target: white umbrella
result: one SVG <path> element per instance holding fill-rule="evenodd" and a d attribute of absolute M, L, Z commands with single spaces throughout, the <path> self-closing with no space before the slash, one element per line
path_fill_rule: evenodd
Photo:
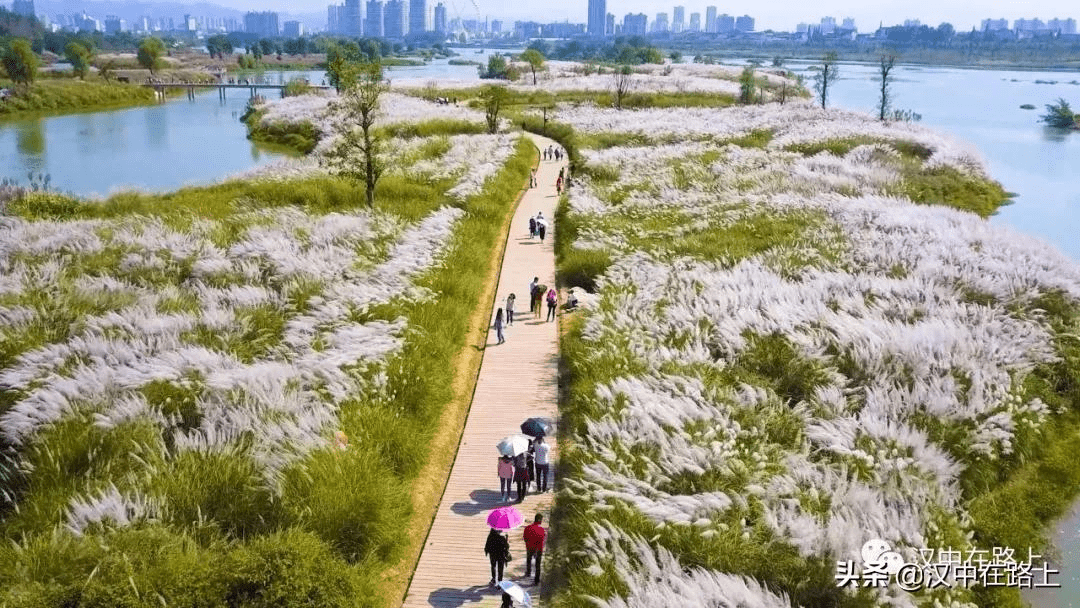
<path fill-rule="evenodd" d="M 517 584 L 511 581 L 503 580 L 498 583 L 499 588 L 503 590 L 503 592 L 511 596 L 516 602 L 520 602 L 527 606 L 531 606 L 531 599 L 530 594 Z"/>
<path fill-rule="evenodd" d="M 516 434 L 504 438 L 497 444 L 497 448 L 500 454 L 511 456 L 516 456 L 526 452 L 531 438 L 521 434 Z"/>

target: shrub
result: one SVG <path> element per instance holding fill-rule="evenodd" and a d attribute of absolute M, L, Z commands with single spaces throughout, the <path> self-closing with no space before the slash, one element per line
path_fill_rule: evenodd
<path fill-rule="evenodd" d="M 1055 103 L 1046 105 L 1047 113 L 1042 116 L 1040 120 L 1049 126 L 1057 128 L 1076 128 L 1079 123 L 1068 102 L 1063 98 L 1059 98 Z"/>

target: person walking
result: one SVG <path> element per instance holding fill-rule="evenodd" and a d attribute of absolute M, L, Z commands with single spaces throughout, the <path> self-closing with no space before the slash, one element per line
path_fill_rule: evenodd
<path fill-rule="evenodd" d="M 546 221 L 541 218 L 537 222 L 537 233 L 542 244 L 544 240 L 546 233 Z"/>
<path fill-rule="evenodd" d="M 530 240 L 536 236 L 536 217 L 529 217 L 529 222 Z"/>
<path fill-rule="evenodd" d="M 498 340 L 497 344 L 503 344 L 505 340 L 503 332 L 504 322 L 504 316 L 503 309 L 499 308 L 496 314 L 494 325 Z"/>
<path fill-rule="evenodd" d="M 535 311 L 537 300 L 536 292 L 538 287 L 538 277 L 534 277 L 533 282 L 529 284 L 530 304 L 530 308 L 529 312 L 534 313 Z"/>
<path fill-rule="evenodd" d="M 514 308 L 516 297 L 514 293 L 511 293 L 508 297 L 506 301 L 506 326 L 512 326 L 513 322 Z"/>
<path fill-rule="evenodd" d="M 546 321 L 550 321 L 555 320 L 558 301 L 557 293 L 555 289 L 553 288 L 547 292 L 547 303 L 548 309 Z"/>
<path fill-rule="evenodd" d="M 532 188 L 536 187 L 537 183 L 536 176 L 536 172 L 534 169 L 531 173 L 530 180 L 530 188 Z"/>
<path fill-rule="evenodd" d="M 538 319 L 541 315 L 543 304 L 543 299 L 546 292 L 546 286 L 537 284 L 533 294 L 534 310 L 534 318 Z"/>
<path fill-rule="evenodd" d="M 537 492 L 542 493 L 546 492 L 548 488 L 550 446 L 545 442 L 545 438 L 542 434 L 536 440 L 534 447 L 535 454 L 534 459 L 536 471 L 537 485 Z"/>
<path fill-rule="evenodd" d="M 516 456 L 514 462 L 514 480 L 516 485 L 517 495 L 516 502 L 521 503 L 527 495 L 528 473 L 525 454 L 523 453 Z"/>
<path fill-rule="evenodd" d="M 508 456 L 504 455 L 498 458 L 497 471 L 500 482 L 500 500 L 503 502 L 509 502 L 510 498 L 514 473 L 513 460 Z"/>
<path fill-rule="evenodd" d="M 526 467 L 528 475 L 528 484 L 534 483 L 536 479 L 535 470 L 533 446 L 531 444 L 529 449 L 526 453 Z"/>
<path fill-rule="evenodd" d="M 535 573 L 533 581 L 533 585 L 539 585 L 540 580 L 541 562 L 546 539 L 546 531 L 541 525 L 543 518 L 542 514 L 535 514 L 534 523 L 526 527 L 523 532 L 523 537 L 526 547 L 526 568 L 525 577 L 532 575 L 532 566 L 535 565 Z"/>
<path fill-rule="evenodd" d="M 488 556 L 490 561 L 492 578 L 488 585 L 494 586 L 503 579 L 503 575 L 509 551 L 509 543 L 508 538 L 497 529 L 492 528 L 488 535 L 484 550 Z"/>
<path fill-rule="evenodd" d="M 559 177 L 556 182 L 556 186 L 557 194 L 561 194 L 562 192 L 562 184 L 563 182 L 562 177 Z"/>

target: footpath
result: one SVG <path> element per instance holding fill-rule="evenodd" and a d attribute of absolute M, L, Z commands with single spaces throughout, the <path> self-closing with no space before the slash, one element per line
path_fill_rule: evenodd
<path fill-rule="evenodd" d="M 545 440 L 551 447 L 552 466 L 546 494 L 529 493 L 522 503 L 500 501 L 496 443 L 505 436 L 520 432 L 520 423 L 533 416 L 557 421 L 558 321 L 545 322 L 546 305 L 538 318 L 529 312 L 529 285 L 534 277 L 550 287 L 555 285 L 554 231 L 558 229 L 553 220 L 557 202 L 556 183 L 560 169 L 566 165 L 565 155 L 561 161 L 541 161 L 536 173 L 537 186 L 528 190 L 521 200 L 512 221 L 499 277 L 496 298 L 490 317 L 493 321 L 496 309 L 504 308 L 508 294 L 516 294 L 515 323 L 504 330 L 506 342 L 498 346 L 495 329 L 490 329 L 472 403 L 451 473 L 405 598 L 403 608 L 499 607 L 502 592 L 489 586 L 490 564 L 483 548 L 489 531 L 485 518 L 493 508 L 514 504 L 529 524 L 537 512 L 544 515 L 543 527 L 548 528 L 553 497 L 553 478 L 558 477 L 555 433 Z M 532 577 L 524 577 L 525 554 L 521 528 L 509 531 L 512 558 L 503 577 L 521 585 L 532 595 L 532 606 L 540 607 L 540 588 L 532 586 Z M 548 221 L 545 242 L 529 237 L 528 222 L 540 212 Z M 546 138 L 526 133 L 541 150 L 558 144 Z M 545 584 L 548 564 L 543 564 L 541 587 Z"/>

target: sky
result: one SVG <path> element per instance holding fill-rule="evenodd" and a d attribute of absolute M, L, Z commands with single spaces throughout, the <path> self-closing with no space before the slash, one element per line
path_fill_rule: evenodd
<path fill-rule="evenodd" d="M 874 31 L 881 21 L 885 26 L 900 24 L 906 19 L 919 19 L 922 23 L 935 26 L 942 22 L 950 22 L 959 31 L 976 26 L 985 18 L 1007 18 L 1011 24 L 1016 18 L 1074 18 L 1080 21 L 1080 4 L 1072 0 L 1027 0 L 1023 2 L 1000 0 L 970 0 L 966 2 L 933 0 L 909 0 L 902 2 L 851 0 L 819 0 L 815 2 L 793 2 L 763 3 L 752 0 L 674 0 L 669 3 L 660 3 L 653 0 L 607 0 L 607 12 L 613 13 L 619 22 L 626 13 L 646 12 L 651 24 L 657 12 L 671 12 L 677 1 L 686 7 L 687 21 L 691 12 L 701 12 L 703 20 L 706 6 L 715 5 L 719 12 L 737 16 L 747 14 L 755 18 L 757 30 L 792 31 L 799 22 L 816 23 L 824 16 L 834 16 L 838 22 L 845 17 L 854 17 L 859 31 Z M 448 7 L 450 18 L 459 15 L 466 19 L 475 17 L 474 1 L 480 10 L 479 14 L 502 20 L 568 21 L 584 23 L 587 19 L 587 0 L 528 0 L 513 2 L 502 0 L 441 0 Z M 326 11 L 326 5 L 343 0 L 207 0 L 220 5 L 243 10 L 275 10 L 295 14 Z"/>

